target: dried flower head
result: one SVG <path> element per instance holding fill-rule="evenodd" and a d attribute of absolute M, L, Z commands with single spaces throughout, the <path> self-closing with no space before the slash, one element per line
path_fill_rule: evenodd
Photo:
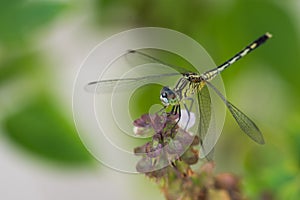
<path fill-rule="evenodd" d="M 133 130 L 139 130 L 135 134 L 141 135 L 145 135 L 149 133 L 149 132 L 153 132 L 152 140 L 143 145 L 134 149 L 134 153 L 138 156 L 142 156 L 142 159 L 138 163 L 136 167 L 139 172 L 144 173 L 150 173 L 155 171 L 160 170 L 168 166 L 172 166 L 178 160 L 185 162 L 189 165 L 197 163 L 199 157 L 197 150 L 192 148 L 194 146 L 199 144 L 199 140 L 198 136 L 194 136 L 185 130 L 181 128 L 178 124 L 178 115 L 162 114 L 163 115 L 154 114 L 156 115 L 144 114 L 138 119 L 133 122 L 135 129 Z"/>
<path fill-rule="evenodd" d="M 136 135 L 145 136 L 151 133 L 151 140 L 143 145 L 135 148 L 134 154 L 141 157 L 136 166 L 137 171 L 142 173 L 159 183 L 160 187 L 166 198 L 171 200 L 180 199 L 185 200 L 200 199 L 234 199 L 239 200 L 244 199 L 239 189 L 239 179 L 235 176 L 231 174 L 221 174 L 214 176 L 213 171 L 215 166 L 214 162 L 209 161 L 203 164 L 200 169 L 196 172 L 192 170 L 191 166 L 197 163 L 199 159 L 199 152 L 195 147 L 200 144 L 200 138 L 191 134 L 180 126 L 178 120 L 178 115 L 164 114 L 160 115 L 156 114 L 155 115 L 145 114 L 133 122 Z"/>

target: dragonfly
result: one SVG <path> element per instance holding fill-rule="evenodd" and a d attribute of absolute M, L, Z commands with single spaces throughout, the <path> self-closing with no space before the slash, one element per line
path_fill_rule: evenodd
<path fill-rule="evenodd" d="M 175 115 L 178 114 L 180 120 L 181 112 L 181 106 L 183 105 L 187 111 L 189 121 L 191 107 L 194 103 L 194 99 L 198 100 L 199 120 L 199 124 L 197 132 L 198 132 L 200 139 L 203 139 L 208 130 L 211 118 L 211 101 L 208 87 L 210 88 L 219 96 L 226 106 L 242 131 L 254 141 L 259 144 L 264 144 L 265 142 L 262 133 L 255 123 L 245 114 L 224 97 L 224 96 L 211 82 L 216 76 L 246 55 L 266 42 L 266 41 L 273 36 L 267 32 L 261 36 L 225 62 L 218 66 L 201 74 L 189 71 L 183 72 L 163 74 L 152 75 L 137 77 L 118 79 L 112 79 L 89 82 L 85 87 L 90 91 L 95 91 L 98 87 L 103 88 L 116 86 L 116 84 L 125 85 L 152 79 L 163 78 L 169 76 L 181 75 L 174 88 L 167 87 L 163 87 L 160 93 L 160 99 L 165 109 L 170 108 L 171 112 L 170 113 Z M 183 68 L 166 63 L 161 60 L 143 52 L 138 50 L 128 50 L 127 54 L 138 54 L 154 61 L 158 63 L 182 70 Z M 183 102 L 189 100 L 191 101 L 190 108 Z"/>

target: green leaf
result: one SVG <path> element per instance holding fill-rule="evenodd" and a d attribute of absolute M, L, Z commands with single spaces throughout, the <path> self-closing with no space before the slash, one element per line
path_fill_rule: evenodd
<path fill-rule="evenodd" d="M 31 102 L 23 107 L 22 109 L 10 116 L 4 120 L 4 131 L 11 140 L 25 149 L 43 158 L 64 164 L 89 164 L 92 158 L 81 142 L 77 134 L 75 127 L 62 115 L 61 110 L 58 105 L 51 101 L 51 97 L 48 95 L 40 95 Z"/>

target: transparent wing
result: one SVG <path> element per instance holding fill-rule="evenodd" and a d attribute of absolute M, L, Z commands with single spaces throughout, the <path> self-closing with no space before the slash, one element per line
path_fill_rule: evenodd
<path fill-rule="evenodd" d="M 170 74 L 166 74 L 152 75 L 146 76 L 133 78 L 115 79 L 106 80 L 94 81 L 89 83 L 85 86 L 85 90 L 89 92 L 95 93 L 104 92 L 110 92 L 115 87 L 119 87 L 117 88 L 124 89 L 129 88 L 135 85 L 140 84 L 144 82 L 155 81 L 155 79 L 165 78 L 168 77 L 182 75 L 179 73 L 168 73 Z"/>
<path fill-rule="evenodd" d="M 211 108 L 211 100 L 209 92 L 208 87 L 205 85 L 197 94 L 198 105 L 200 117 L 199 122 L 198 131 L 197 131 L 199 135 L 202 151 L 205 155 L 205 158 L 210 161 L 211 160 L 213 160 L 214 149 L 213 149 L 208 152 L 208 151 L 204 146 L 203 141 L 207 135 L 211 120 L 212 111 Z"/>
<path fill-rule="evenodd" d="M 94 81 L 89 83 L 85 86 L 85 90 L 92 93 L 111 92 L 113 88 L 117 86 L 120 89 L 126 89 L 144 82 L 154 81 L 156 79 L 180 75 L 187 72 L 188 71 L 184 68 L 174 65 L 165 62 L 148 54 L 138 50 L 128 50 L 124 55 L 125 57 L 129 59 L 128 56 L 131 55 L 136 55 L 140 57 L 145 58 L 146 60 L 168 66 L 179 72 L 177 73 L 168 73 L 164 74 L 150 75 L 139 77 L 128 78 L 120 79 L 114 79 L 106 80 Z M 136 57 L 132 57 L 131 59 L 136 59 Z"/>
<path fill-rule="evenodd" d="M 186 73 L 188 70 L 182 67 L 168 63 L 161 60 L 157 58 L 146 53 L 139 50 L 128 50 L 128 51 L 125 55 L 135 54 L 143 57 L 151 61 L 162 64 L 163 65 L 169 66 L 174 69 L 181 73 Z"/>
<path fill-rule="evenodd" d="M 253 140 L 259 144 L 265 144 L 263 136 L 261 132 L 254 122 L 241 111 L 227 100 L 226 101 L 225 97 L 215 88 L 216 87 L 209 82 L 206 82 L 217 94 L 223 101 L 226 105 L 232 115 L 238 124 L 239 126 L 243 131 L 245 133 Z"/>
<path fill-rule="evenodd" d="M 207 133 L 209 127 L 211 116 L 211 100 L 209 92 L 208 87 L 205 85 L 197 94 L 199 109 L 200 116 L 200 120 L 198 130 L 199 136 L 202 141 L 205 137 Z"/>

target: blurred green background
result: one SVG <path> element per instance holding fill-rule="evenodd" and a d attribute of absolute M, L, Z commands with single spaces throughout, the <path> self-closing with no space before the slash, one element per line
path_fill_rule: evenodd
<path fill-rule="evenodd" d="M 81 62 L 93 47 L 111 35 L 131 28 L 147 26 L 157 26 L 177 30 L 195 39 L 210 53 L 216 64 L 220 64 L 254 39 L 266 32 L 273 33 L 273 38 L 265 45 L 222 74 L 226 90 L 227 98 L 255 120 L 265 136 L 266 144 L 260 147 L 243 135 L 231 117 L 227 118 L 223 133 L 217 144 L 216 153 L 217 172 L 232 172 L 242 177 L 244 193 L 251 199 L 297 199 L 300 195 L 300 107 L 298 103 L 300 99 L 300 65 L 300 6 L 299 1 L 255 0 L 181 0 L 177 1 L 165 0 L 143 1 L 139 0 L 47 1 L 0 1 L 0 167 L 0 199 L 100 199 L 104 197 L 115 199 L 164 199 L 154 185 L 143 177 L 119 173 L 101 166 L 95 161 L 82 144 L 76 132 L 71 113 L 72 97 L 72 85 Z"/>

